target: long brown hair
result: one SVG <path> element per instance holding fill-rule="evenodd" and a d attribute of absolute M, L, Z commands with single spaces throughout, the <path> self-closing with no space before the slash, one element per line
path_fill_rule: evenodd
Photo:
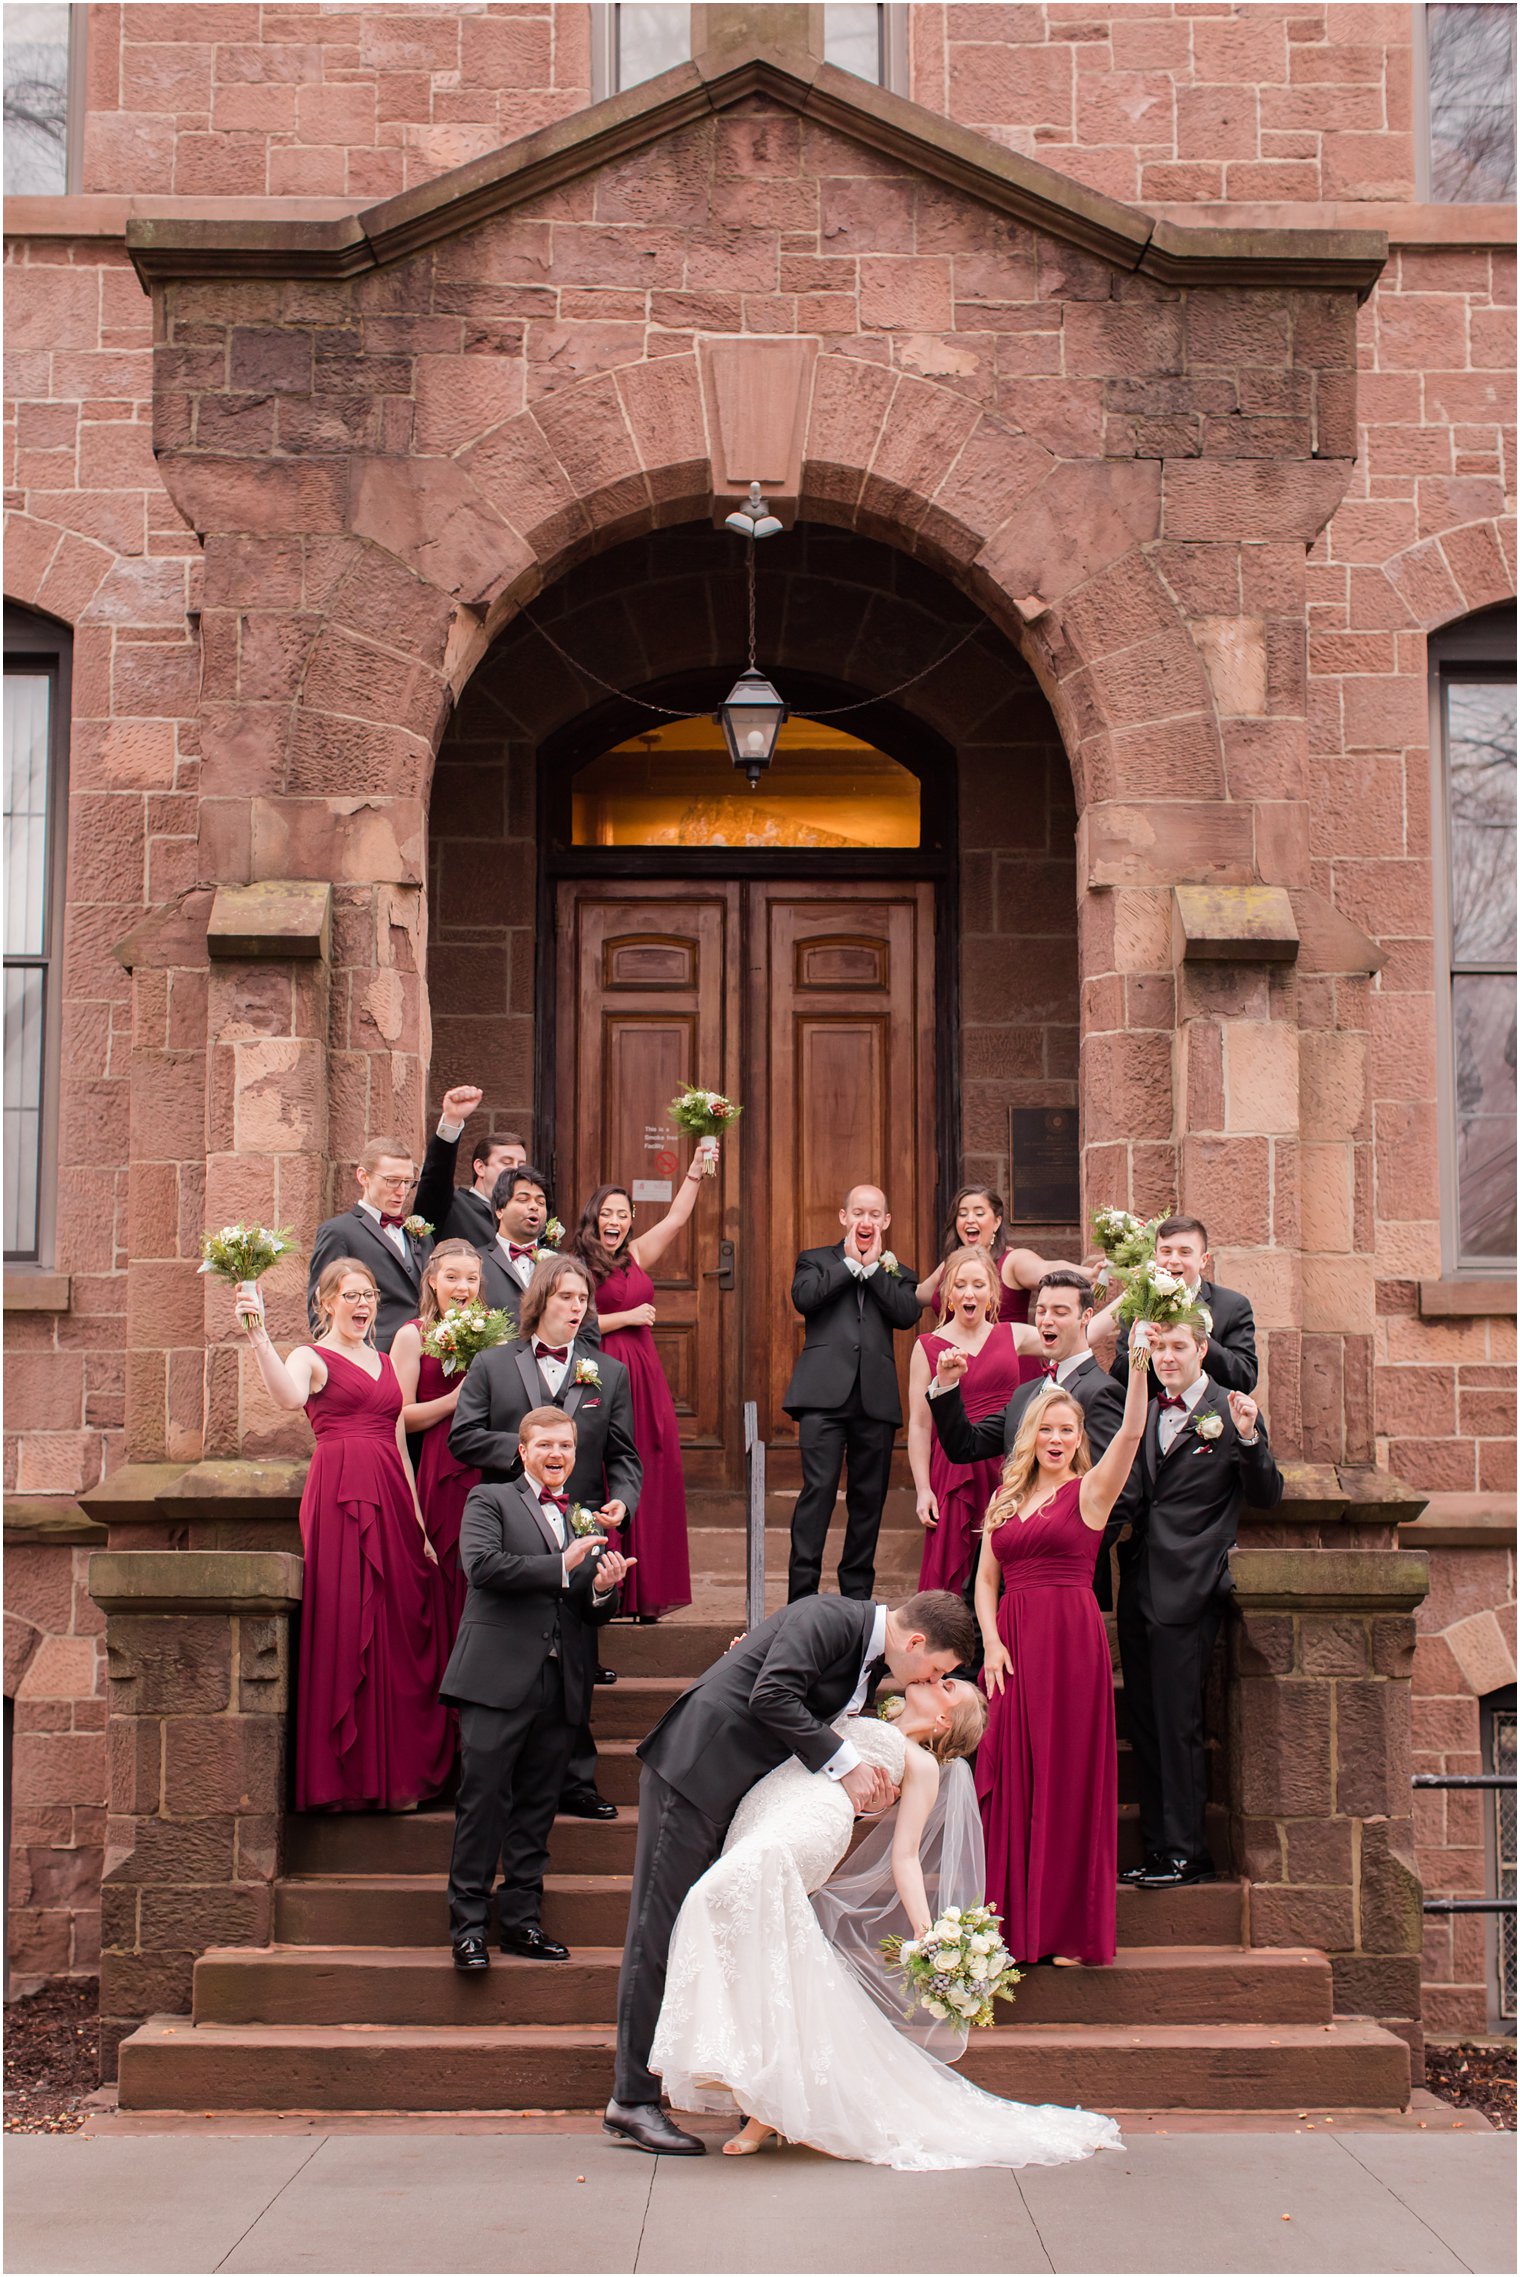
<path fill-rule="evenodd" d="M 439 1243 L 432 1251 L 422 1271 L 417 1318 L 425 1327 L 437 1320 L 442 1309 L 433 1277 L 435 1267 L 455 1257 L 466 1256 L 474 1258 L 479 1268 L 480 1254 L 473 1244 L 459 1237 L 451 1237 Z M 480 1292 L 480 1272 L 477 1270 L 477 1296 Z"/>
<path fill-rule="evenodd" d="M 953 1285 L 960 1271 L 968 1263 L 981 1267 L 989 1286 L 988 1304 L 984 1307 L 984 1322 L 995 1323 L 1000 1319 L 1002 1286 L 996 1261 L 988 1247 L 967 1245 L 952 1250 L 946 1258 L 941 1271 L 936 1302 L 936 1325 L 942 1329 L 948 1324 L 954 1307 Z"/>
<path fill-rule="evenodd" d="M 1082 1407 L 1073 1395 L 1052 1385 L 1036 1393 L 1024 1411 L 1013 1446 L 1003 1466 L 1001 1483 L 988 1504 L 982 1530 L 989 1535 L 1017 1514 L 1039 1472 L 1036 1436 L 1051 1408 L 1058 1405 L 1070 1411 L 1078 1422 L 1080 1435 L 1072 1462 L 1072 1475 L 1079 1477 L 1092 1467 L 1092 1459 Z"/>
<path fill-rule="evenodd" d="M 611 1195 L 622 1195 L 628 1202 L 632 1220 L 633 1206 L 628 1187 L 619 1183 L 608 1183 L 600 1186 L 592 1193 L 585 1204 L 572 1234 L 564 1246 L 563 1254 L 579 1260 L 591 1275 L 593 1289 L 600 1286 L 626 1259 L 633 1238 L 632 1223 L 622 1246 L 614 1252 L 607 1248 L 598 1233 L 600 1210 Z"/>
<path fill-rule="evenodd" d="M 571 1276 L 587 1287 L 588 1309 L 593 1287 L 587 1266 L 578 1259 L 554 1253 L 538 1264 L 522 1298 L 519 1310 L 519 1338 L 528 1342 L 537 1332 L 547 1303 L 564 1279 Z"/>
<path fill-rule="evenodd" d="M 1002 1197 L 996 1192 L 982 1184 L 967 1184 L 959 1188 L 952 1199 L 942 1252 L 942 1256 L 947 1262 L 952 1250 L 965 1245 L 958 1229 L 958 1217 L 963 1203 L 974 1196 L 985 1200 L 999 1222 L 985 1251 L 995 1260 L 1000 1260 L 1010 1245 L 1007 1235 L 1005 1206 Z"/>

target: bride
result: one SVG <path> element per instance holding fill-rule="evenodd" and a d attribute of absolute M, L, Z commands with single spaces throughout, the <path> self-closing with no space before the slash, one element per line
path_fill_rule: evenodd
<path fill-rule="evenodd" d="M 984 2092 L 949 2069 L 936 2050 L 959 2055 L 965 2028 L 902 2015 L 906 1996 L 886 1973 L 878 1946 L 888 1933 L 922 1935 L 948 1906 L 981 1903 L 983 1854 L 973 1783 L 963 1758 L 976 1748 L 986 1723 L 987 1703 L 972 1683 L 947 1677 L 910 1684 L 879 1713 L 838 1720 L 866 1763 L 885 1766 L 900 1798 L 847 1862 L 854 1812 L 842 1787 L 789 1758 L 748 1791 L 732 1820 L 722 1854 L 686 1895 L 673 1933 L 665 1993 L 650 2059 L 676 2109 L 743 2112 L 747 2122 L 723 2148 L 731 2155 L 751 2154 L 777 2135 L 843 2158 L 909 2170 L 1062 2163 L 1121 2143 L 1115 2121 L 1080 2109 L 1018 2104 Z"/>

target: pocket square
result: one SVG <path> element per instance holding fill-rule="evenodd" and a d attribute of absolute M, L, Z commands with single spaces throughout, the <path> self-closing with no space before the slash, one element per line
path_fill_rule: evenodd
<path fill-rule="evenodd" d="M 583 1411 L 588 1411 L 599 1408 L 602 1403 L 599 1398 L 587 1398 L 580 1403 Z"/>

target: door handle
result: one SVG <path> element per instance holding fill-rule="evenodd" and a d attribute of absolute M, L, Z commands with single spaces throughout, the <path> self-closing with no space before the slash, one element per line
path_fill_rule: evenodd
<path fill-rule="evenodd" d="M 720 1240 L 718 1247 L 719 1263 L 718 1268 L 705 1270 L 701 1277 L 716 1280 L 722 1290 L 732 1290 L 735 1285 L 735 1243 L 731 1240 Z"/>

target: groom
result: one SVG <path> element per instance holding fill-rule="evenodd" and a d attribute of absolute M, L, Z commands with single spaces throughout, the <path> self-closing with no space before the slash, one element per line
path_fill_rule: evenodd
<path fill-rule="evenodd" d="M 791 1753 L 816 1775 L 840 1781 L 858 1814 L 878 1812 L 894 1794 L 884 1771 L 863 1764 L 852 1742 L 830 1727 L 838 1717 L 862 1708 L 884 1675 L 901 1685 L 947 1675 L 969 1657 L 975 1642 L 975 1625 L 961 1600 L 945 1591 L 919 1592 L 894 1609 L 849 1597 L 817 1596 L 792 1602 L 739 1640 L 673 1705 L 637 1749 L 643 1763 L 629 1924 L 618 1990 L 618 2042 L 614 2094 L 604 2116 L 604 2131 L 652 2153 L 703 2155 L 705 2143 L 676 2126 L 660 2105 L 660 2082 L 647 2064 L 663 1997 L 671 1935 L 686 1893 L 719 1854 L 729 1824 L 745 1794 Z"/>

